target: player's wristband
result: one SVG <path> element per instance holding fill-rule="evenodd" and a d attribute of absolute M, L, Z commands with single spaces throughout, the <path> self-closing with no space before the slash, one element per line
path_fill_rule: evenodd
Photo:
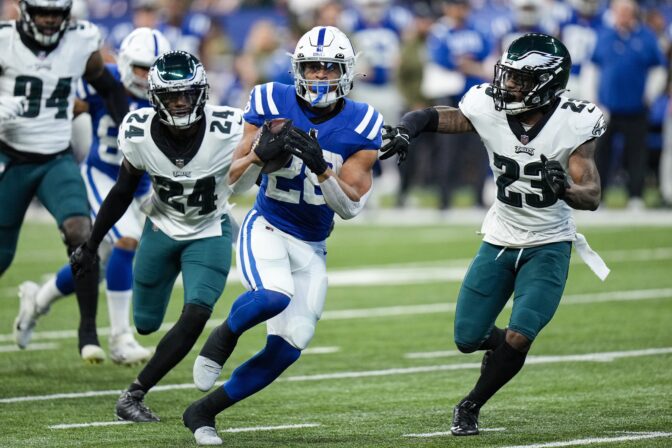
<path fill-rule="evenodd" d="M 405 114 L 398 125 L 405 128 L 409 131 L 410 138 L 414 138 L 419 134 L 423 132 L 435 132 L 438 127 L 439 118 L 438 111 L 433 107 L 411 112 Z"/>

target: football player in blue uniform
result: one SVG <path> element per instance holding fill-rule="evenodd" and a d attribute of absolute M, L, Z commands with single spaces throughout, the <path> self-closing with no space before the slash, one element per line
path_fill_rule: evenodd
<path fill-rule="evenodd" d="M 133 259 L 143 227 L 144 218 L 140 210 L 140 204 L 150 192 L 150 181 L 146 175 L 135 193 L 136 198 L 133 205 L 114 226 L 108 235 L 100 255 L 106 262 L 105 274 L 107 299 L 110 321 L 110 357 L 115 363 L 133 364 L 148 360 L 152 352 L 138 344 L 129 325 L 129 314 L 132 292 L 132 269 Z M 79 98 L 87 103 L 92 122 L 93 136 L 89 154 L 81 169 L 94 219 L 103 201 L 116 181 L 123 157 L 117 146 L 118 127 L 112 119 L 102 98 L 88 82 L 82 80 L 78 94 Z M 170 50 L 170 45 L 167 40 L 159 31 L 146 28 L 138 28 L 125 38 L 121 45 L 117 66 L 110 63 L 107 67 L 117 81 L 123 83 L 128 95 L 129 109 L 134 110 L 149 106 L 147 95 L 147 72 L 158 56 Z M 41 286 L 29 280 L 18 287 L 21 305 L 14 332 L 17 344 L 24 349 L 29 344 L 38 318 L 47 313 L 54 301 L 74 292 L 74 280 L 70 267 L 67 263 L 57 274 Z M 101 350 L 98 356 L 102 360 L 105 354 Z"/>
<path fill-rule="evenodd" d="M 260 188 L 255 204 L 242 224 L 237 247 L 238 269 L 248 290 L 234 301 L 229 317 L 211 333 L 194 365 L 194 382 L 200 390 L 207 391 L 213 386 L 241 333 L 266 320 L 268 333 L 266 345 L 259 353 L 235 369 L 226 384 L 188 407 L 183 415 L 184 424 L 193 432 L 198 444 L 222 444 L 215 430 L 215 417 L 218 413 L 266 387 L 298 359 L 311 340 L 323 309 L 327 288 L 326 263 L 326 240 L 332 230 L 335 213 L 347 220 L 356 216 L 364 206 L 372 188 L 372 170 L 381 142 L 382 115 L 368 104 L 355 102 L 345 98 L 353 86 L 355 54 L 349 38 L 335 27 L 315 27 L 299 40 L 292 58 L 294 86 L 272 83 L 254 86 L 245 113 L 245 132 L 234 156 L 229 182 L 234 192 L 246 190 L 253 184 L 264 166 Z M 292 126 L 286 125 L 284 133 L 270 134 L 267 121 L 276 118 L 292 119 Z M 277 160 L 287 160 L 280 169 L 266 174 Z"/>

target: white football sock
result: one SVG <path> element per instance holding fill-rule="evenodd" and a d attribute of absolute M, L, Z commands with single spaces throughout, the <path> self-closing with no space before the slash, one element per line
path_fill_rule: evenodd
<path fill-rule="evenodd" d="M 41 286 L 36 296 L 36 311 L 38 315 L 45 314 L 47 313 L 54 302 L 64 296 L 60 290 L 56 287 L 56 277 L 54 276 Z"/>
<path fill-rule="evenodd" d="M 106 292 L 110 323 L 110 336 L 112 337 L 121 334 L 130 330 L 129 317 L 130 307 L 132 294 L 132 290 L 120 291 L 113 291 L 107 290 Z"/>

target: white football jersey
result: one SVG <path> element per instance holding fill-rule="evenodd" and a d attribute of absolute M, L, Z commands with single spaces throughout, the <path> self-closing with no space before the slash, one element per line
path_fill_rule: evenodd
<path fill-rule="evenodd" d="M 554 111 L 531 129 L 524 129 L 515 118 L 495 109 L 489 83 L 470 88 L 461 101 L 459 107 L 464 116 L 469 119 L 485 145 L 497 188 L 497 196 L 483 223 L 482 230 L 484 241 L 501 246 L 526 247 L 560 241 L 574 241 L 576 230 L 570 208 L 565 201 L 557 199 L 541 179 L 541 154 L 545 155 L 549 160 L 558 160 L 567 171 L 569 157 L 580 145 L 603 134 L 606 128 L 602 112 L 593 103 L 561 97 Z"/>
<path fill-rule="evenodd" d="M 188 240 L 221 235 L 221 217 L 226 212 L 227 200 L 231 193 L 226 178 L 232 161 L 233 151 L 241 139 L 243 130 L 242 110 L 230 107 L 206 105 L 204 109 L 205 131 L 201 144 L 190 160 L 167 156 L 157 145 L 152 137 L 152 122 L 160 120 L 153 108 L 142 108 L 127 114 L 119 130 L 118 145 L 127 160 L 137 169 L 146 171 L 152 179 L 153 193 L 143 206 L 143 210 L 155 226 L 175 240 Z"/>
<path fill-rule="evenodd" d="M 88 21 L 72 21 L 55 49 L 47 54 L 43 52 L 33 53 L 22 41 L 15 21 L 0 22 L 0 96 L 27 96 L 29 105 L 27 110 L 19 117 L 0 126 L 0 140 L 16 150 L 29 153 L 50 154 L 61 152 L 70 145 L 74 100 L 78 81 L 85 72 L 86 64 L 91 54 L 100 48 L 101 38 L 98 28 Z"/>

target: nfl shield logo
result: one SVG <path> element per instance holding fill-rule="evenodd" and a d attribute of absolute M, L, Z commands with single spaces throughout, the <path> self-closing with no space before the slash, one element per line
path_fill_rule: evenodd
<path fill-rule="evenodd" d="M 523 134 L 523 135 L 520 136 L 520 140 L 523 145 L 525 145 L 529 143 L 529 138 L 528 136 Z"/>
<path fill-rule="evenodd" d="M 176 159 L 175 162 L 176 166 L 181 169 L 182 168 L 184 167 L 184 159 Z"/>

